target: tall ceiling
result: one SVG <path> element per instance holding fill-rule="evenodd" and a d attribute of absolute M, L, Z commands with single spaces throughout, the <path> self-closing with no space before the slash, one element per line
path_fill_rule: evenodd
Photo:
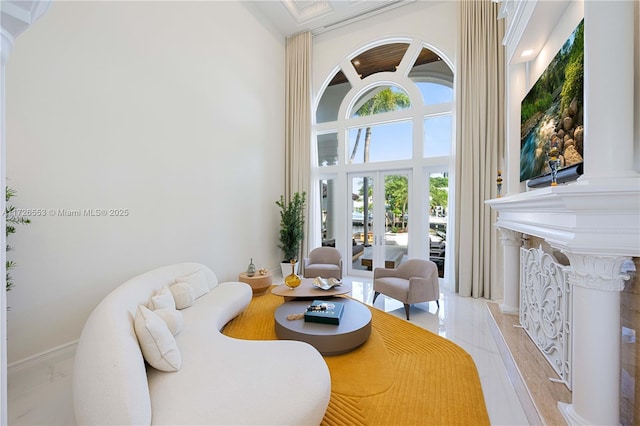
<path fill-rule="evenodd" d="M 264 1 L 256 0 L 249 3 L 286 37 L 304 31 L 311 31 L 316 34 L 336 28 L 357 20 L 393 9 L 412 2 L 416 0 L 268 0 Z"/>
<path fill-rule="evenodd" d="M 267 21 L 285 37 L 304 31 L 312 31 L 315 35 L 339 27 L 361 19 L 378 14 L 418 1 L 454 1 L 452 0 L 252 0 L 247 2 Z M 491 0 L 500 4 L 500 17 L 506 18 L 507 24 L 505 35 L 505 42 L 514 39 L 518 40 L 513 51 L 509 51 L 507 59 L 510 63 L 526 62 L 535 58 L 546 43 L 546 38 L 553 30 L 572 0 Z M 2 0 L 3 4 L 8 0 Z"/>

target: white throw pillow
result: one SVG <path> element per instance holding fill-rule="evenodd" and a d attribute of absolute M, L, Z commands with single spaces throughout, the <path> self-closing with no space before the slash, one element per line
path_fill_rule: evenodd
<path fill-rule="evenodd" d="M 135 316 L 134 325 L 135 331 L 145 360 L 153 367 L 159 370 L 170 372 L 177 371 L 181 368 L 181 356 L 174 337 L 166 324 L 160 317 L 143 305 L 139 305 Z"/>
<path fill-rule="evenodd" d="M 184 282 L 179 282 L 170 286 L 170 290 L 174 298 L 175 304 L 177 309 L 184 309 L 189 307 L 193 304 L 195 300 L 194 289 L 188 284 Z"/>
<path fill-rule="evenodd" d="M 167 286 L 164 287 L 156 293 L 156 295 L 152 296 L 148 305 L 149 309 L 153 311 L 160 309 L 176 309 L 174 298 L 171 292 Z"/>
<path fill-rule="evenodd" d="M 189 284 L 193 288 L 194 292 L 194 296 L 196 299 L 209 292 L 209 290 L 206 278 L 204 271 L 200 270 L 196 272 L 181 278 L 177 278 L 174 282 L 185 282 Z"/>
<path fill-rule="evenodd" d="M 175 309 L 169 308 L 162 308 L 152 311 L 157 315 L 166 323 L 171 332 L 175 337 L 183 329 L 184 323 L 184 318 L 182 312 Z"/>

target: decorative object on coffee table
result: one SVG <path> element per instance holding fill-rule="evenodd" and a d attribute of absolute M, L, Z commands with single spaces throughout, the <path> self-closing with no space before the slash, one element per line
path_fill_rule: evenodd
<path fill-rule="evenodd" d="M 305 322 L 311 322 L 329 324 L 339 325 L 344 307 L 344 302 L 333 299 L 328 301 L 324 300 L 314 300 L 307 308 L 304 317 Z"/>
<path fill-rule="evenodd" d="M 312 280 L 312 285 L 323 290 L 329 290 L 334 287 L 342 285 L 342 284 L 341 280 L 334 278 L 327 278 L 317 277 Z"/>
<path fill-rule="evenodd" d="M 285 277 L 284 282 L 285 280 L 285 285 L 291 289 L 293 289 L 299 286 L 301 282 L 301 279 L 295 273 L 295 259 L 291 259 L 290 264 L 291 262 L 291 274 Z"/>

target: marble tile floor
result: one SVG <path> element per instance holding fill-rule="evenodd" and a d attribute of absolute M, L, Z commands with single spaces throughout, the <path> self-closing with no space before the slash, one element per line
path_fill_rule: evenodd
<path fill-rule="evenodd" d="M 441 290 L 440 309 L 434 302 L 414 304 L 411 309 L 411 322 L 453 341 L 467 351 L 475 361 L 483 388 L 486 404 L 492 425 L 529 425 L 528 421 L 514 388 L 489 326 L 490 317 L 486 300 L 461 297 Z M 61 351 L 44 363 L 27 363 L 19 369 L 10 368 L 8 378 L 8 415 L 9 425 L 75 425 L 72 405 L 71 380 L 73 365 L 73 348 Z M 373 297 L 372 283 L 362 278 L 344 278 L 352 284 L 352 297 L 371 305 Z M 380 295 L 374 306 L 400 318 L 405 319 L 403 303 Z"/>
<path fill-rule="evenodd" d="M 519 324 L 519 319 L 517 315 L 503 314 L 496 303 L 489 303 L 488 308 L 493 321 L 490 325 L 497 341 L 501 340 L 504 344 L 498 344 L 499 349 L 508 347 L 509 352 L 503 355 L 503 359 L 507 357 L 506 367 L 510 377 L 521 378 L 522 382 L 527 384 L 525 388 L 521 386 L 516 379 L 514 385 L 518 393 L 522 392 L 529 395 L 529 397 L 520 399 L 529 419 L 538 418 L 540 424 L 553 425 L 565 425 L 566 421 L 558 407 L 558 402 L 571 403 L 572 399 L 571 391 L 562 383 L 558 381 L 559 377 L 523 328 Z"/>

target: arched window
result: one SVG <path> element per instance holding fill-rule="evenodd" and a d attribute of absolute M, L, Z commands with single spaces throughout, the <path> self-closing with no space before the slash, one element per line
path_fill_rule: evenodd
<path fill-rule="evenodd" d="M 446 242 L 446 222 L 448 187 L 449 158 L 453 139 L 454 118 L 453 73 L 445 58 L 420 40 L 388 40 L 365 48 L 338 64 L 327 80 L 315 110 L 315 150 L 317 165 L 313 175 L 319 184 L 320 200 L 311 205 L 320 209 L 319 219 L 323 245 L 336 245 L 349 255 L 347 273 L 356 275 L 384 261 L 399 263 L 408 257 L 431 257 L 441 263 L 443 273 Z M 437 221 L 437 232 L 431 225 Z"/>

